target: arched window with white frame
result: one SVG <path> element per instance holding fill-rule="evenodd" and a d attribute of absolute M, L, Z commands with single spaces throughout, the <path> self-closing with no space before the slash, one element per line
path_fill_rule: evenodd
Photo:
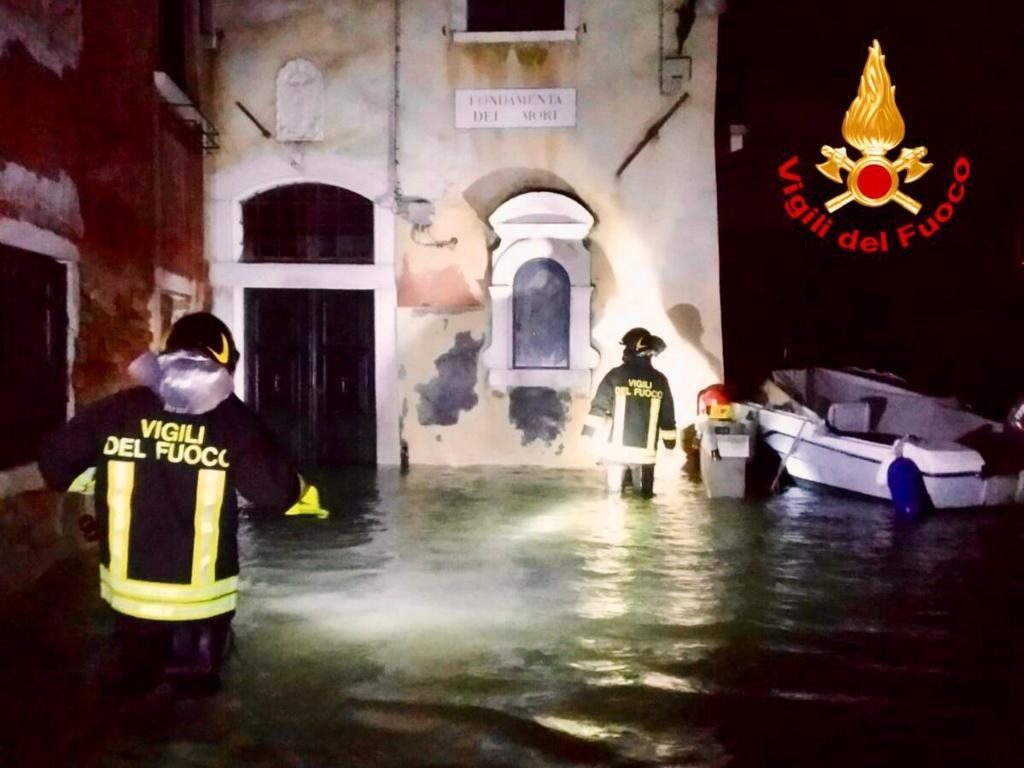
<path fill-rule="evenodd" d="M 491 388 L 498 391 L 521 386 L 540 386 L 586 394 L 590 391 L 592 370 L 598 365 L 599 355 L 591 345 L 591 256 L 584 243 L 595 219 L 577 200 L 555 192 L 528 192 L 504 202 L 488 219 L 501 241 L 492 256 L 490 345 L 483 356 Z"/>

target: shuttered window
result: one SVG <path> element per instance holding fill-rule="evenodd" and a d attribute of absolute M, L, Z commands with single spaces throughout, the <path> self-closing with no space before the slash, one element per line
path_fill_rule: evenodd
<path fill-rule="evenodd" d="M 467 0 L 467 31 L 536 31 L 561 30 L 565 28 L 565 0 L 515 0 L 515 2 L 495 2 L 491 0 Z"/>

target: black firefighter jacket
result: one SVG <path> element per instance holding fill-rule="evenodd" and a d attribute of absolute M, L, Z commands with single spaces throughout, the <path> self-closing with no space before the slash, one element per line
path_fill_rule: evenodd
<path fill-rule="evenodd" d="M 625 359 L 623 364 L 609 371 L 598 386 L 582 433 L 596 441 L 600 456 L 607 462 L 629 464 L 650 464 L 655 462 L 657 441 L 660 437 L 668 448 L 674 448 L 676 437 L 673 400 L 667 378 L 652 365 L 649 357 Z"/>
<path fill-rule="evenodd" d="M 100 533 L 101 595 L 116 611 L 143 619 L 176 621 L 208 618 L 236 609 L 239 567 L 237 539 L 238 513 L 235 489 L 255 505 L 284 510 L 299 498 L 299 479 L 296 471 L 276 448 L 255 415 L 233 393 L 206 413 L 188 414 L 167 412 L 160 398 L 147 387 L 136 387 L 110 396 L 88 407 L 45 442 L 39 460 L 40 470 L 49 487 L 64 491 L 81 472 L 96 466 L 95 503 Z"/>

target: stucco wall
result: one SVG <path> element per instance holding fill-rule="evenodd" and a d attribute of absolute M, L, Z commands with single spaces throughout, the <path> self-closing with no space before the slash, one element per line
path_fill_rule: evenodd
<path fill-rule="evenodd" d="M 0 0 L 0 103 L 13 106 L 0 111 L 0 241 L 69 263 L 69 353 L 73 361 L 74 396 L 85 403 L 127 384 L 126 366 L 151 343 L 150 305 L 156 266 L 199 282 L 206 276 L 202 250 L 202 208 L 203 160 L 192 132 L 160 103 L 153 85 L 153 72 L 158 66 L 158 4 L 111 0 L 100 3 L 60 0 L 33 4 Z"/>
<path fill-rule="evenodd" d="M 216 22 L 226 31 L 218 57 L 215 120 L 225 133 L 211 186 L 209 254 L 214 261 L 237 259 L 237 216 L 231 206 L 258 189 L 291 180 L 357 177 L 358 191 L 390 210 L 399 209 L 393 231 L 397 297 L 396 397 L 400 400 L 401 432 L 412 462 L 457 464 L 486 463 L 592 466 L 578 436 L 589 398 L 564 392 L 491 392 L 481 358 L 490 334 L 487 282 L 495 239 L 485 220 L 507 198 L 530 189 L 554 189 L 573 195 L 592 211 L 597 221 L 588 242 L 593 259 L 593 345 L 603 354 L 592 385 L 620 358 L 619 338 L 630 326 L 643 325 L 665 338 L 669 348 L 655 363 L 670 376 L 682 426 L 690 416 L 696 390 L 722 376 L 713 124 L 718 18 L 699 15 L 685 47 L 693 62 L 693 78 L 682 87 L 690 97 L 618 179 L 614 171 L 678 97 L 661 95 L 659 84 L 659 19 L 663 4 L 654 0 L 582 0 L 576 42 L 459 43 L 452 40 L 450 0 L 401 0 L 396 115 L 392 115 L 395 52 L 393 2 L 221 1 Z M 577 126 L 557 129 L 455 129 L 453 106 L 456 88 L 560 87 L 577 89 Z M 293 57 L 307 59 L 322 71 L 325 90 L 325 136 L 323 142 L 283 143 L 265 137 L 234 103 L 240 99 L 266 128 L 275 126 L 275 80 L 278 70 Z M 429 201 L 435 209 L 430 229 L 415 232 L 394 198 L 394 194 Z M 434 247 L 413 242 L 421 241 L 458 239 L 454 247 Z M 466 366 L 473 366 L 473 385 L 467 393 Z"/>

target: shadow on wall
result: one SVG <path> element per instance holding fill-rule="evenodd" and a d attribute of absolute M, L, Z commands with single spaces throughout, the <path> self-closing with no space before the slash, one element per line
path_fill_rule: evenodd
<path fill-rule="evenodd" d="M 673 306 L 668 310 L 667 314 L 677 333 L 682 339 L 689 342 L 698 353 L 702 356 L 709 367 L 715 374 L 720 382 L 723 377 L 722 362 L 703 347 L 701 340 L 704 332 L 703 324 L 699 310 L 694 305 L 682 303 Z"/>
<path fill-rule="evenodd" d="M 608 256 L 603 247 L 597 241 L 590 239 L 586 244 L 591 256 L 591 272 L 594 289 L 592 294 L 591 309 L 592 324 L 604 316 L 605 311 L 612 298 L 616 296 L 618 289 L 616 275 Z M 600 354 L 604 357 L 606 350 L 599 347 Z M 619 355 L 616 351 L 615 356 Z"/>

